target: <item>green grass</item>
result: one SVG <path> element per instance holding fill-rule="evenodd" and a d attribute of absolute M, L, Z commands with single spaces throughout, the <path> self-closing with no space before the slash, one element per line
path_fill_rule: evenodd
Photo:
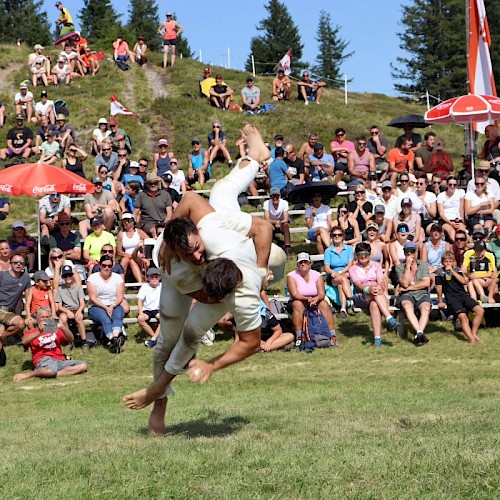
<path fill-rule="evenodd" d="M 241 364 L 217 373 L 207 386 L 194 385 L 184 375 L 175 382 L 178 395 L 170 401 L 167 436 L 155 439 L 146 435 L 148 411 L 130 412 L 120 402 L 121 395 L 150 383 L 150 351 L 131 340 L 119 357 L 97 347 L 88 357 L 89 373 L 61 380 L 28 380 L 15 385 L 10 379 L 28 357 L 19 347 L 8 347 L 8 366 L 1 372 L 0 454 L 0 496 L 4 498 L 146 498 L 492 498 L 499 495 L 499 416 L 498 407 L 500 338 L 492 330 L 481 332 L 485 344 L 473 347 L 442 330 L 443 324 L 434 323 L 428 346 L 420 349 L 392 334 L 386 337 L 393 343 L 378 350 L 361 342 L 368 333 L 367 316 L 359 315 L 339 325 L 341 347 L 307 354 L 278 352 L 256 356 Z M 206 358 L 227 349 L 229 341 L 218 341 L 213 348 L 203 347 L 199 356 Z"/>

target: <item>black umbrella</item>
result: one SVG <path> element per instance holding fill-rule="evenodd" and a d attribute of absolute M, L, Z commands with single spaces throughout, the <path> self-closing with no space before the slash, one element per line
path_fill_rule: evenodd
<path fill-rule="evenodd" d="M 318 193 L 322 195 L 324 203 L 328 203 L 330 199 L 335 197 L 339 189 L 335 186 L 326 181 L 321 181 L 319 182 L 310 182 L 300 185 L 294 187 L 285 197 L 290 203 L 310 203 L 314 194 Z"/>
<path fill-rule="evenodd" d="M 395 118 L 388 123 L 388 126 L 399 128 L 409 127 L 414 128 L 424 128 L 431 125 L 425 121 L 423 116 L 414 114 L 409 114 Z"/>

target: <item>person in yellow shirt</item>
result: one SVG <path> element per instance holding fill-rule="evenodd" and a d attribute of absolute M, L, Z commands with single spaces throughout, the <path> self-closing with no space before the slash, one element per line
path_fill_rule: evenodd
<path fill-rule="evenodd" d="M 55 5 L 60 12 L 59 18 L 56 22 L 56 24 L 59 28 L 59 36 L 62 37 L 66 35 L 75 31 L 75 27 L 73 22 L 72 17 L 68 9 L 64 7 L 61 1 L 57 1 Z"/>
<path fill-rule="evenodd" d="M 99 217 L 95 217 L 90 223 L 93 232 L 86 237 L 84 242 L 83 253 L 84 258 L 92 267 L 101 258 L 101 250 L 104 245 L 108 244 L 116 248 L 116 241 L 113 234 L 104 230 L 103 220 Z"/>

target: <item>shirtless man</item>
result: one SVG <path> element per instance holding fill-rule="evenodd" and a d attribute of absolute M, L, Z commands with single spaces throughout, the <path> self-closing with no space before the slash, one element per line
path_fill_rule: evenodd
<path fill-rule="evenodd" d="M 272 83 L 272 97 L 273 101 L 290 100 L 291 88 L 291 81 L 289 77 L 285 73 L 283 69 L 279 69 L 277 74 Z"/>
<path fill-rule="evenodd" d="M 258 131 L 247 123 L 243 129 L 242 135 L 248 146 L 248 156 L 241 159 L 231 173 L 214 186 L 210 202 L 217 207 L 217 213 L 195 193 L 187 193 L 176 210 L 173 221 L 165 230 L 164 237 L 167 244 L 162 244 L 161 255 L 164 264 L 162 294 L 160 307 L 161 321 L 161 334 L 154 354 L 155 382 L 147 388 L 124 397 L 123 402 L 131 409 L 140 409 L 155 402 L 149 421 L 149 429 L 152 434 L 163 434 L 169 383 L 189 365 L 189 375 L 193 381 L 204 383 L 210 378 L 213 372 L 239 362 L 258 351 L 260 347 L 260 333 L 259 306 L 261 281 L 265 275 L 273 229 L 268 222 L 259 218 L 258 228 L 254 227 L 256 221 L 235 209 L 237 205 L 237 196 L 243 184 L 251 181 L 260 163 L 269 157 L 269 153 Z M 231 258 L 241 271 L 241 280 L 233 293 L 216 303 L 201 281 L 206 256 Z M 193 359 L 201 338 L 228 310 L 234 312 L 240 340 L 219 357 L 208 361 Z M 199 301 L 190 311 L 192 297 Z M 255 244 L 248 238 L 244 234 L 256 236 Z M 194 223 L 190 229 L 186 215 Z M 184 231 L 181 239 L 175 236 Z"/>

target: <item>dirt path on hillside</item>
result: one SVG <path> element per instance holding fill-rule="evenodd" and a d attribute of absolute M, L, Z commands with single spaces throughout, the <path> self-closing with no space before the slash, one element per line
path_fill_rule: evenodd
<path fill-rule="evenodd" d="M 155 99 L 160 98 L 169 97 L 168 88 L 165 76 L 159 68 L 149 66 L 143 67 L 146 74 L 148 80 L 149 86 L 155 98 Z"/>
<path fill-rule="evenodd" d="M 24 65 L 21 63 L 11 63 L 5 68 L 1 68 L 0 71 L 0 92 L 3 92 L 9 89 L 9 82 L 7 81 L 8 75 L 15 71 L 17 71 L 21 69 Z"/>

